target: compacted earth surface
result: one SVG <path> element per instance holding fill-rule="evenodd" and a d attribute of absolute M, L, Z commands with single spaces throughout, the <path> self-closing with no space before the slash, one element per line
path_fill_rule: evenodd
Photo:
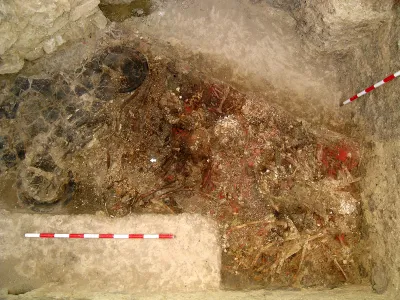
<path fill-rule="evenodd" d="M 15 211 L 29 211 L 33 213 L 66 214 L 101 213 L 115 219 L 131 214 L 157 213 L 164 214 L 196 213 L 208 216 L 218 222 L 222 249 L 222 280 L 225 287 L 237 289 L 252 287 L 334 287 L 347 283 L 362 283 L 369 275 L 362 259 L 361 211 L 359 186 L 361 153 L 357 141 L 324 129 L 315 127 L 286 113 L 260 97 L 250 97 L 229 85 L 204 75 L 200 69 L 183 60 L 166 58 L 149 50 L 139 52 L 135 46 L 122 44 L 114 46 L 103 46 L 74 70 L 58 72 L 45 71 L 1 78 L 0 113 L 0 194 L 4 195 L 0 207 Z"/>

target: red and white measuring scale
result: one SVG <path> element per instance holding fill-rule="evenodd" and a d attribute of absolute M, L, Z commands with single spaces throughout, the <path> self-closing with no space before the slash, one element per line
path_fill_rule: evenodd
<path fill-rule="evenodd" d="M 172 239 L 175 237 L 174 234 L 108 234 L 110 233 L 104 234 L 82 233 L 25 233 L 25 238 L 55 238 L 78 239 Z"/>
<path fill-rule="evenodd" d="M 345 105 L 353 101 L 366 94 L 392 80 L 400 76 L 400 71 L 397 72 L 388 76 L 384 79 L 377 83 L 369 87 L 350 98 L 343 102 L 342 105 Z"/>

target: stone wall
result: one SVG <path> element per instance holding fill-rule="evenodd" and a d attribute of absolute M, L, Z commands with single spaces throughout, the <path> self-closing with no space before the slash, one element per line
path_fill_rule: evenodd
<path fill-rule="evenodd" d="M 370 268 L 372 288 L 378 293 L 385 294 L 385 299 L 400 299 L 400 194 L 399 189 L 400 175 L 400 113 L 398 109 L 400 104 L 400 82 L 397 80 L 380 88 L 350 104 L 341 108 L 340 114 L 348 120 L 348 132 L 355 136 L 362 137 L 364 141 L 362 165 L 360 175 L 362 203 L 364 214 L 364 229 L 362 233 L 369 245 L 370 258 L 365 268 Z M 400 45 L 399 40 L 400 30 L 400 2 L 388 0 L 384 1 L 378 0 L 264 0 L 270 4 L 289 12 L 296 21 L 298 33 L 302 38 L 308 52 L 314 52 L 317 58 L 328 56 L 336 67 L 339 75 L 338 82 L 345 95 L 351 96 L 400 69 L 400 64 L 398 60 Z"/>
<path fill-rule="evenodd" d="M 400 102 L 400 81 L 394 81 L 342 108 L 340 113 L 347 116 L 349 132 L 354 135 L 363 137 L 364 147 L 361 174 L 362 204 L 365 218 L 363 234 L 368 241 L 370 254 L 371 282 L 373 288 L 376 292 L 385 294 L 386 299 L 400 299 L 400 195 L 399 191 L 400 175 L 400 132 L 399 128 L 400 116 L 398 109 Z M 399 70 L 400 65 L 398 61 L 400 24 L 398 17 L 400 13 L 399 1 L 356 0 L 346 1 L 337 0 L 323 1 L 309 1 L 305 0 L 292 12 L 297 22 L 298 30 L 308 48 L 331 56 L 340 74 L 339 83 L 345 93 L 350 96 L 381 80 L 387 76 Z"/>
<path fill-rule="evenodd" d="M 68 41 L 75 40 L 98 29 L 102 29 L 106 26 L 107 21 L 98 7 L 99 0 L 6 0 L 0 2 L 0 74 L 15 73 L 22 69 L 25 60 L 34 60 L 42 56 L 46 53 L 52 53 L 60 46 Z"/>
<path fill-rule="evenodd" d="M 297 22 L 298 33 L 303 37 L 305 43 L 312 48 L 325 52 L 331 52 L 351 49 L 357 45 L 361 40 L 371 38 L 381 26 L 387 24 L 389 20 L 390 12 L 393 6 L 393 1 L 389 0 L 385 1 L 375 0 L 303 0 L 264 0 L 269 4 L 289 12 Z"/>
<path fill-rule="evenodd" d="M 399 299 L 400 295 L 400 194 L 399 190 L 400 176 L 400 156 L 399 152 L 400 142 L 400 114 L 398 109 L 400 104 L 400 83 L 398 79 L 390 83 L 344 108 L 354 114 L 354 122 L 360 124 L 363 131 L 365 142 L 362 187 L 362 197 L 367 228 L 366 232 L 371 245 L 372 271 L 372 284 L 375 290 L 381 293 L 386 292 L 394 299 Z M 382 26 L 375 36 L 360 44 L 358 48 L 349 55 L 347 77 L 352 78 L 350 82 L 353 89 L 359 91 L 392 73 L 398 71 L 400 67 L 398 56 L 399 22 L 396 16 L 400 12 L 394 10 L 390 23 L 386 26 Z"/>

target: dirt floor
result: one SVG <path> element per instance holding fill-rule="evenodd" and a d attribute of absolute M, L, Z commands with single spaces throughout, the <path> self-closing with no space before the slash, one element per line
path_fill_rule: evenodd
<path fill-rule="evenodd" d="M 213 221 L 203 216 L 190 214 L 170 215 L 134 215 L 123 218 L 108 218 L 105 213 L 99 212 L 95 215 L 73 215 L 23 214 L 7 212 L 0 210 L 0 226 L 1 230 L 0 241 L 1 252 L 0 263 L 0 299 L 4 300 L 2 293 L 5 289 L 6 294 L 25 296 L 30 293 L 44 293 L 38 299 L 50 299 L 43 296 L 46 292 L 67 293 L 107 293 L 160 293 L 206 291 L 218 290 L 220 281 L 221 252 L 217 235 L 217 229 Z M 40 232 L 44 228 L 50 232 L 66 232 L 163 233 L 174 232 L 175 239 L 45 239 L 25 238 L 21 232 Z M 88 296 L 75 296 L 80 299 L 88 299 Z M 67 299 L 67 296 L 57 298 Z"/>
<path fill-rule="evenodd" d="M 218 223 L 222 248 L 222 284 L 227 290 L 262 287 L 336 287 L 347 283 L 354 284 L 365 283 L 370 272 L 364 261 L 359 184 L 361 174 L 359 168 L 362 155 L 357 141 L 293 117 L 264 98 L 247 95 L 231 85 L 210 77 L 202 71 L 202 67 L 180 57 L 172 48 L 156 48 L 156 41 L 145 40 L 139 35 L 128 42 L 116 37 L 120 32 L 112 27 L 101 38 L 86 41 L 96 49 L 83 61 L 60 70 L 51 67 L 59 60 L 70 59 L 70 54 L 59 53 L 53 58 L 33 65 L 17 77 L 3 77 L 0 109 L 1 195 L 6 195 L 0 206 L 13 211 L 59 214 L 84 214 L 102 211 L 112 219 L 134 214 L 156 213 L 163 214 L 198 213 L 212 218 Z"/>
<path fill-rule="evenodd" d="M 338 1 L 262 0 L 134 0 L 101 0 L 100 8 L 110 21 L 105 30 L 89 33 L 77 43 L 62 45 L 57 52 L 26 64 L 20 74 L 0 77 L 0 208 L 12 212 L 9 218 L 25 228 L 22 220 L 30 220 L 31 228 L 39 230 L 58 218 L 86 220 L 90 231 L 114 222 L 127 229 L 125 221 L 144 218 L 148 220 L 186 218 L 182 213 L 203 215 L 190 217 L 215 221 L 222 255 L 221 280 L 223 291 L 168 296 L 172 299 L 270 298 L 275 299 L 400 299 L 399 252 L 400 171 L 398 113 L 400 86 L 396 80 L 339 109 L 342 101 L 399 69 L 399 1 L 359 0 Z M 70 293 L 41 289 L 40 277 L 38 283 L 21 290 L 10 290 L 0 279 L 0 298 L 21 299 L 77 298 L 130 299 L 133 295 L 123 292 L 117 295 L 114 288 L 90 295 L 74 288 Z M 1 218 L 0 244 L 6 242 L 10 257 L 22 253 L 29 258 L 13 266 L 29 284 L 33 262 L 20 231 Z M 190 232 L 206 234 L 209 227 L 195 223 L 181 228 Z M 44 266 L 35 270 L 53 280 L 53 268 Z M 61 275 L 86 272 L 77 259 L 70 273 L 56 273 Z M 91 272 L 84 278 L 101 284 L 98 273 Z M 181 258 L 183 249 L 177 241 L 175 254 Z M 10 271 L 0 263 L 0 273 L 6 277 Z M 3 235 L 8 232 L 18 235 L 17 241 Z M 40 263 L 52 263 L 53 252 Z M 160 259 L 153 247 L 147 255 Z M 197 286 L 195 275 L 191 282 L 194 292 Z M 210 288 L 219 285 L 216 279 L 210 281 Z M 38 246 L 35 252 L 40 256 L 43 249 Z M 150 295 L 163 300 L 166 295 Z M 114 284 L 125 284 L 123 277 Z M 242 291 L 250 288 L 259 289 L 252 292 Z M 193 241 L 190 235 L 183 243 Z"/>
<path fill-rule="evenodd" d="M 183 293 L 185 292 L 166 294 L 167 293 L 138 294 L 135 295 L 135 299 L 144 300 L 204 300 L 233 299 L 237 300 L 242 299 L 267 300 L 274 300 L 278 299 L 285 300 L 301 300 L 305 299 L 312 300 L 316 300 L 320 299 L 323 292 L 323 299 L 328 300 L 387 300 L 386 295 L 381 295 L 373 294 L 368 287 L 349 286 L 345 288 L 340 288 L 325 290 L 308 289 L 301 292 L 294 290 L 280 290 L 226 291 L 213 291 L 190 293 Z M 117 300 L 128 300 L 132 299 L 132 295 L 120 293 L 92 293 L 76 291 L 66 291 L 58 292 L 54 291 L 48 292 L 44 292 L 42 288 L 23 295 L 16 296 L 12 295 L 2 294 L 0 289 L 0 297 L 2 296 L 9 300 L 20 300 L 43 299 L 50 300 L 62 298 L 66 300 L 79 299 L 91 299 L 106 300 L 110 299 Z"/>

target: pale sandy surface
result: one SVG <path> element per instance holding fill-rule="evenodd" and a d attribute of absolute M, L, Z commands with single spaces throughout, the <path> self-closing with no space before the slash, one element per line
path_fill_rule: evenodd
<path fill-rule="evenodd" d="M 263 290 L 253 291 L 212 291 L 206 292 L 184 293 L 175 292 L 175 293 L 138 294 L 94 293 L 71 292 L 67 293 L 48 292 L 44 289 L 31 292 L 23 295 L 15 296 L 5 296 L 2 299 L 0 293 L 0 299 L 15 300 L 21 299 L 25 300 L 34 299 L 41 299 L 45 300 L 58 299 L 72 299 L 121 300 L 131 300 L 135 299 L 140 300 L 162 300 L 166 299 L 181 300 L 201 300 L 205 299 L 212 300 L 226 299 L 233 300 L 249 299 L 258 300 L 318 300 L 322 299 L 327 300 L 382 300 L 388 298 L 382 295 L 378 295 L 371 292 L 371 288 L 367 287 L 350 286 L 344 288 L 325 290 L 282 291 L 284 290 L 270 291 Z"/>
<path fill-rule="evenodd" d="M 0 288 L 7 288 L 14 293 L 22 292 L 52 284 L 57 284 L 55 290 L 67 292 L 73 290 L 99 292 L 122 292 L 199 291 L 219 288 L 220 278 L 220 249 L 217 239 L 215 226 L 212 222 L 198 215 L 162 216 L 147 215 L 126 217 L 122 219 L 110 219 L 105 217 L 89 215 L 72 216 L 62 215 L 48 216 L 50 215 L 12 214 L 2 211 L 0 215 L 0 252 Z M 24 232 L 55 232 L 64 233 L 75 232 L 98 233 L 147 233 L 170 232 L 176 234 L 176 238 L 172 240 L 129 240 L 79 239 L 29 239 L 24 237 Z"/>

